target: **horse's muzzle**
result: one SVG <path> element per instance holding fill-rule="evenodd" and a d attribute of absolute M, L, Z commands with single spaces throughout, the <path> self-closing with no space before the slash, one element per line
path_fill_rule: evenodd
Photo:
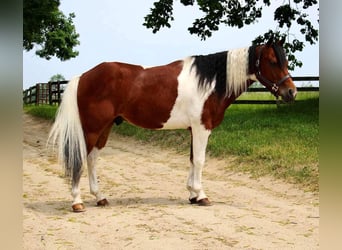
<path fill-rule="evenodd" d="M 289 88 L 289 89 L 280 91 L 280 96 L 281 96 L 283 101 L 287 103 L 292 102 L 295 100 L 297 93 L 297 89 L 295 88 Z"/>

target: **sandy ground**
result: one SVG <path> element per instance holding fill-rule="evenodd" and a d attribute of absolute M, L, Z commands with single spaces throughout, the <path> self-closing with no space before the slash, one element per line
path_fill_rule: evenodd
<path fill-rule="evenodd" d="M 71 203 L 70 186 L 63 176 L 63 169 L 58 165 L 54 154 L 46 152 L 45 145 L 48 131 L 51 124 L 46 121 L 23 114 L 23 128 L 24 132 L 23 149 L 23 249 L 30 249 L 302 249 L 318 249 L 319 233 L 319 211 L 317 195 L 299 190 L 291 185 L 265 177 L 258 180 L 250 179 L 246 174 L 238 174 L 224 171 L 224 166 L 230 162 L 208 158 L 203 174 L 204 187 L 213 204 L 210 208 L 187 204 L 188 193 L 185 187 L 188 171 L 188 155 L 182 155 L 173 151 L 143 144 L 132 139 L 112 134 L 106 148 L 101 151 L 98 163 L 98 176 L 100 187 L 110 203 L 107 208 L 96 207 L 94 198 L 90 195 L 86 171 L 81 180 L 81 186 L 86 209 L 84 213 L 71 213 Z"/>

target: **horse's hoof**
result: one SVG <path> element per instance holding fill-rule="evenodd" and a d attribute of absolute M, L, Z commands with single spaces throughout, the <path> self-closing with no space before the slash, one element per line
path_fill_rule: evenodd
<path fill-rule="evenodd" d="M 106 200 L 105 198 L 97 202 L 97 206 L 103 206 L 101 207 L 105 206 L 108 206 L 109 205 L 109 201 L 108 203 L 107 198 Z"/>
<path fill-rule="evenodd" d="M 202 199 L 197 201 L 197 204 L 200 206 L 211 206 L 212 204 L 209 200 L 208 198 L 204 198 Z"/>
<path fill-rule="evenodd" d="M 84 207 L 83 203 L 79 203 L 72 205 L 73 212 L 79 213 L 80 212 L 84 212 L 85 210 L 85 205 Z"/>
<path fill-rule="evenodd" d="M 195 197 L 191 199 L 189 199 L 190 204 L 197 204 L 197 198 Z"/>

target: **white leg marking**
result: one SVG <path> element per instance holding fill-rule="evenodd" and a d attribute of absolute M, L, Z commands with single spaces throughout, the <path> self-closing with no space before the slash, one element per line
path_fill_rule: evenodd
<path fill-rule="evenodd" d="M 192 162 L 190 162 L 190 169 L 188 178 L 187 183 L 187 188 L 190 193 L 189 199 L 197 198 L 197 193 L 193 191 L 193 187 L 192 189 L 193 184 L 194 166 Z"/>
<path fill-rule="evenodd" d="M 81 194 L 79 184 L 79 182 L 74 184 L 73 183 L 71 192 L 73 199 L 72 205 L 78 204 L 82 204 L 83 202 L 81 198 Z"/>
<path fill-rule="evenodd" d="M 206 130 L 202 125 L 192 126 L 193 146 L 193 161 L 191 165 L 189 176 L 187 184 L 187 187 L 190 192 L 190 199 L 196 197 L 197 197 L 197 201 L 207 197 L 203 190 L 202 183 L 202 170 L 205 162 L 205 158 L 206 148 L 209 136 L 211 132 L 210 130 Z"/>
<path fill-rule="evenodd" d="M 97 158 L 99 150 L 96 148 L 94 148 L 89 154 L 87 159 L 89 183 L 90 189 L 90 193 L 94 195 L 96 197 L 96 201 L 99 201 L 105 199 L 100 192 L 98 186 L 96 171 L 96 167 L 95 165 Z"/>

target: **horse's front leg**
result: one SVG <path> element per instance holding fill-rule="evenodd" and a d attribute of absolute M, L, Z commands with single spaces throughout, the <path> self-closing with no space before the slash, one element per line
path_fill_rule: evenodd
<path fill-rule="evenodd" d="M 99 190 L 98 185 L 97 177 L 96 172 L 96 167 L 95 165 L 97 158 L 99 150 L 98 149 L 94 147 L 88 156 L 87 160 L 88 170 L 89 183 L 90 189 L 90 193 L 94 195 L 96 197 L 96 201 L 98 206 L 104 206 L 108 205 L 108 203 L 107 199 L 103 196 Z"/>
<path fill-rule="evenodd" d="M 190 193 L 189 201 L 190 199 L 191 204 L 195 204 L 206 206 L 211 204 L 204 191 L 202 185 L 202 171 L 204 166 L 205 160 L 206 148 L 209 136 L 211 132 L 210 130 L 206 130 L 201 124 L 199 126 L 191 128 L 191 141 L 190 164 L 190 170 L 188 179 L 187 184 L 187 188 Z"/>

